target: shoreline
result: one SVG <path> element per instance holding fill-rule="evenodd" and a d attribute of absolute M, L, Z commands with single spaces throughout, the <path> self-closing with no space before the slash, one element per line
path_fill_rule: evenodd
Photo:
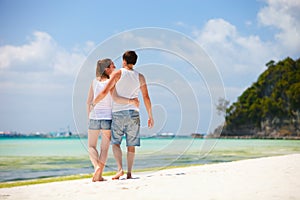
<path fill-rule="evenodd" d="M 94 173 L 85 173 L 83 174 L 76 174 L 57 176 L 44 177 L 29 179 L 19 180 L 15 180 L 3 182 L 0 182 L 0 189 L 3 188 L 8 188 L 22 186 L 33 185 L 38 184 L 42 184 L 56 182 L 68 181 L 84 179 L 88 178 L 92 178 L 93 174 Z M 234 162 L 239 161 L 246 160 L 250 160 L 262 158 L 273 157 L 288 155 L 291 155 L 289 154 L 277 154 L 279 155 L 262 156 L 251 158 L 245 158 L 237 160 L 225 161 L 213 163 L 197 164 L 185 164 L 173 166 L 173 165 L 161 167 L 155 167 L 140 169 L 135 169 L 133 173 L 135 174 L 138 173 L 151 173 L 157 171 L 167 170 L 172 169 L 178 169 L 176 168 L 182 169 L 192 167 L 198 167 L 206 165 L 213 165 L 217 164 Z M 106 171 L 108 172 L 103 172 L 103 177 L 109 177 L 113 176 L 117 172 L 113 171 Z M 124 172 L 126 175 L 126 170 Z"/>
<path fill-rule="evenodd" d="M 0 182 L 0 189 L 3 188 L 10 188 L 15 187 L 32 185 L 39 184 L 43 184 L 55 182 L 59 182 L 77 180 L 92 178 L 93 174 L 94 173 L 89 173 L 87 174 L 78 174 L 62 176 L 47 177 L 43 178 L 39 178 L 23 180 L 10 181 L 4 182 Z M 177 168 L 184 168 L 196 166 L 201 166 L 205 164 L 194 164 L 192 165 L 171 166 L 165 167 L 159 167 L 140 169 L 134 170 L 133 174 L 134 173 L 152 173 L 150 172 L 165 170 Z M 109 171 L 107 172 L 103 172 L 103 177 L 111 177 L 117 173 L 113 171 Z M 126 170 L 125 173 L 126 175 Z"/>
<path fill-rule="evenodd" d="M 133 174 L 135 178 L 129 180 L 123 179 L 113 181 L 110 176 L 105 177 L 107 181 L 93 183 L 90 178 L 31 185 L 0 189 L 0 199 L 63 199 L 100 199 L 122 199 L 124 200 L 135 199 L 226 199 L 299 199 L 300 197 L 300 172 L 298 168 L 300 165 L 300 153 L 278 156 L 266 157 L 215 164 L 209 164 L 180 168 L 166 169 L 158 171 L 146 172 L 138 172 Z"/>

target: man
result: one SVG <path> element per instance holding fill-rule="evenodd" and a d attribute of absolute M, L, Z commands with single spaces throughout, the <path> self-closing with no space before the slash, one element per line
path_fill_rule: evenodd
<path fill-rule="evenodd" d="M 113 153 L 115 158 L 118 166 L 118 171 L 112 179 L 119 179 L 124 173 L 122 165 L 122 151 L 120 146 L 124 133 L 126 137 L 127 155 L 127 163 L 128 167 L 127 174 L 127 179 L 132 178 L 132 168 L 134 160 L 135 152 L 135 147 L 140 145 L 140 138 L 139 134 L 140 128 L 140 122 L 139 109 L 133 105 L 128 102 L 128 104 L 119 104 L 113 101 L 112 118 L 112 140 L 111 138 Z M 148 116 L 148 127 L 152 128 L 154 124 L 152 113 L 152 108 L 150 99 L 146 83 L 144 76 L 133 69 L 138 57 L 134 51 L 126 51 L 123 55 L 123 68 L 122 68 L 111 75 L 111 77 L 107 85 L 99 95 L 95 99 L 92 105 L 96 105 L 100 101 L 112 90 L 118 94 L 119 96 L 131 99 L 137 98 L 139 91 L 141 91 L 144 102 Z"/>

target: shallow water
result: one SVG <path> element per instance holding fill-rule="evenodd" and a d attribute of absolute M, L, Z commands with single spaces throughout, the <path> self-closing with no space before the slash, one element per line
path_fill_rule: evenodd
<path fill-rule="evenodd" d="M 300 153 L 300 140 L 265 140 L 219 139 L 205 139 L 183 138 L 146 138 L 141 140 L 141 147 L 137 147 L 134 169 L 142 169 L 155 167 L 162 169 L 169 166 L 177 166 L 223 162 L 227 162 L 236 160 L 261 157 L 296 153 Z M 93 172 L 93 168 L 89 159 L 87 148 L 87 138 L 0 138 L 0 182 L 38 178 L 77 174 L 85 174 Z M 116 167 L 111 148 L 105 171 L 115 171 Z M 123 162 L 126 170 L 126 158 L 124 157 Z M 124 142 L 121 149 L 126 150 Z M 125 150 L 123 156 L 126 156 Z"/>

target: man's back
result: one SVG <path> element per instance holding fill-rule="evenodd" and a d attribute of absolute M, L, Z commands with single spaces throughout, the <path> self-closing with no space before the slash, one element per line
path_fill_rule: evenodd
<path fill-rule="evenodd" d="M 138 96 L 138 92 L 139 94 L 140 88 L 139 74 L 138 72 L 134 70 L 129 70 L 121 67 L 120 72 L 121 70 L 121 75 L 118 81 L 115 86 L 115 88 L 119 96 L 131 99 L 139 97 Z M 131 104 L 119 104 L 115 102 L 113 104 L 113 112 L 116 112 L 124 110 L 134 110 L 139 111 L 139 109 L 133 105 Z"/>

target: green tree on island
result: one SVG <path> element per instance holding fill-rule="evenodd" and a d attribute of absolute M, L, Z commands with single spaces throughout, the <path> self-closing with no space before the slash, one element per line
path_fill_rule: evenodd
<path fill-rule="evenodd" d="M 274 138 L 292 136 L 300 136 L 300 59 L 294 60 L 289 57 L 276 63 L 272 60 L 266 64 L 267 68 L 258 78 L 258 80 L 245 90 L 241 96 L 239 96 L 237 102 L 235 102 L 228 107 L 225 112 L 225 125 L 222 131 L 222 136 L 246 136 L 262 138 Z M 221 107 L 216 109 L 222 109 L 222 102 L 219 103 Z"/>

